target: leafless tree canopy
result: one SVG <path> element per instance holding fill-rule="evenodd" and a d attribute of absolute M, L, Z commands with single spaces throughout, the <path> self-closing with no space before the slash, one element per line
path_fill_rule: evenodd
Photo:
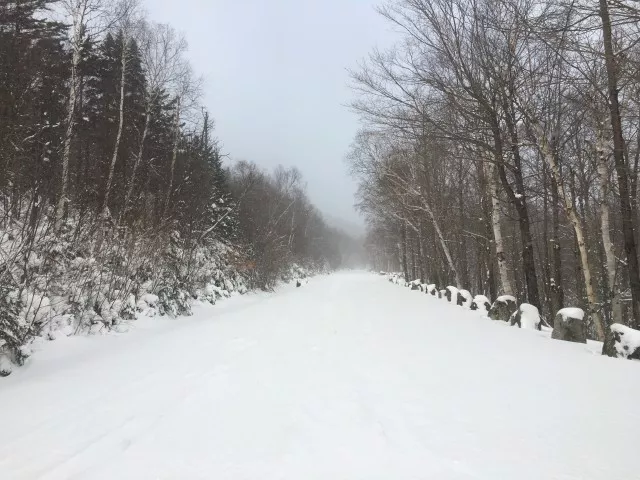
<path fill-rule="evenodd" d="M 639 14 L 636 2 L 602 0 L 594 2 L 515 0 L 391 0 L 378 10 L 402 36 L 397 45 L 388 51 L 375 51 L 351 73 L 355 98 L 352 107 L 361 117 L 362 129 L 353 144 L 349 159 L 353 175 L 360 181 L 359 206 L 370 224 L 369 249 L 379 268 L 403 270 L 407 278 L 467 288 L 495 297 L 505 292 L 540 307 L 551 321 L 562 306 L 583 306 L 589 313 L 589 335 L 602 339 L 605 326 L 615 322 L 640 327 L 640 276 L 638 266 L 638 171 L 640 152 Z"/>

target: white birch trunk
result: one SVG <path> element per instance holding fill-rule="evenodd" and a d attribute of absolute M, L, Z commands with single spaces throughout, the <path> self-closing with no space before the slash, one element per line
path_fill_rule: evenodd
<path fill-rule="evenodd" d="M 616 267 L 616 261 L 613 244 L 610 232 L 610 215 L 608 202 L 609 190 L 609 180 L 607 160 L 605 154 L 604 141 L 602 137 L 602 133 L 600 130 L 597 147 L 598 151 L 598 178 L 600 190 L 600 194 L 601 232 L 606 261 L 606 268 L 612 304 L 612 323 L 622 323 L 622 311 L 621 307 L 619 286 L 617 282 Z"/>
<path fill-rule="evenodd" d="M 79 68 L 82 57 L 81 54 L 83 39 L 84 9 L 79 8 L 74 10 L 72 18 L 73 32 L 71 45 L 72 49 L 71 76 L 69 86 L 69 96 L 67 108 L 66 128 L 63 145 L 62 169 L 60 193 L 56 208 L 56 231 L 60 228 L 63 220 L 68 202 L 69 166 L 71 151 L 71 146 L 75 129 L 75 115 L 78 98 L 79 80 Z"/>
<path fill-rule="evenodd" d="M 577 240 L 587 297 L 587 301 L 590 312 L 595 328 L 598 340 L 604 341 L 604 329 L 601 316 L 598 310 L 598 304 L 592 280 L 584 234 L 581 223 L 576 212 L 572 202 L 566 193 L 559 167 L 553 154 L 550 146 L 542 129 L 538 123 L 533 120 L 532 125 L 535 128 L 539 143 L 545 160 L 549 166 L 555 178 L 559 194 L 564 203 L 566 213 L 572 225 Z"/>
<path fill-rule="evenodd" d="M 123 36 L 123 40 L 121 59 L 120 97 L 119 102 L 119 113 L 118 128 L 116 137 L 106 185 L 103 204 L 101 214 L 103 219 L 107 217 L 108 209 L 108 204 L 113 181 L 114 174 L 120 146 L 124 122 L 124 105 L 125 99 L 126 73 L 128 61 L 128 57 L 127 53 L 128 47 L 128 37 L 125 33 Z"/>
<path fill-rule="evenodd" d="M 489 162 L 487 178 L 488 177 L 491 201 L 491 212 L 492 218 L 491 220 L 497 259 L 499 276 L 501 285 L 501 290 L 504 295 L 513 295 L 513 288 L 510 281 L 504 246 L 504 241 L 502 235 L 502 228 L 501 209 L 499 199 L 499 192 L 495 169 L 495 164 Z"/>
<path fill-rule="evenodd" d="M 174 128 L 174 142 L 169 182 L 163 212 L 163 218 L 166 216 L 172 192 L 176 164 L 179 144 L 179 138 L 181 106 L 181 97 L 178 95 L 177 100 Z"/>

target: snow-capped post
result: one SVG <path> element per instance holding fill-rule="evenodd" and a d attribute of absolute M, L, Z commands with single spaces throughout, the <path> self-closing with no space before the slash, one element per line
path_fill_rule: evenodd
<path fill-rule="evenodd" d="M 541 320 L 538 308 L 530 304 L 524 303 L 514 312 L 513 312 L 510 318 L 511 327 L 516 325 L 520 328 L 541 330 Z"/>
<path fill-rule="evenodd" d="M 504 295 L 499 297 L 498 297 L 491 307 L 488 316 L 493 320 L 498 320 L 508 322 L 513 312 L 516 311 L 517 306 L 516 302 L 516 298 L 510 295 Z"/>
<path fill-rule="evenodd" d="M 491 307 L 491 303 L 489 299 L 484 295 L 476 295 L 473 300 L 471 304 L 470 309 L 473 311 L 483 312 L 483 313 L 487 314 Z"/>
<path fill-rule="evenodd" d="M 629 359 L 640 360 L 640 331 L 631 328 L 620 324 L 612 324 L 607 329 L 605 340 L 603 345 L 602 354 L 611 357 L 624 358 Z"/>
<path fill-rule="evenodd" d="M 464 307 L 466 309 L 470 309 L 471 305 L 473 301 L 473 298 L 471 294 L 468 290 L 462 289 L 458 291 L 457 300 L 457 305 Z"/>
<path fill-rule="evenodd" d="M 554 339 L 579 343 L 586 343 L 587 339 L 586 335 L 585 318 L 585 312 L 579 308 L 563 308 L 557 312 L 555 319 L 552 337 Z"/>

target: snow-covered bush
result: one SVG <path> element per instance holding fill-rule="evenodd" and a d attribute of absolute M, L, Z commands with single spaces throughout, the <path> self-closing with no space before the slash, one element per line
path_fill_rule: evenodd
<path fill-rule="evenodd" d="M 612 357 L 616 357 L 636 360 L 640 360 L 640 331 L 625 326 L 620 324 L 613 324 L 608 327 L 603 347 L 602 354 Z"/>
<path fill-rule="evenodd" d="M 579 308 L 563 308 L 557 312 L 552 333 L 552 339 L 581 343 L 586 343 L 587 339 L 586 335 L 585 312 Z"/>
<path fill-rule="evenodd" d="M 195 243 L 184 238 L 177 232 L 151 231 L 125 234 L 106 223 L 98 236 L 90 222 L 79 216 L 70 215 L 55 233 L 51 214 L 47 214 L 35 230 L 26 229 L 18 222 L 3 224 L 0 235 L 0 362 L 5 375 L 12 370 L 8 364 L 21 365 L 30 354 L 29 344 L 36 338 L 53 339 L 60 335 L 104 333 L 113 330 L 121 331 L 139 315 L 189 315 L 191 299 L 197 298 L 214 303 L 218 297 L 247 291 L 247 276 L 237 266 L 240 255 L 236 249 L 215 241 Z"/>
<path fill-rule="evenodd" d="M 524 303 L 510 316 L 510 322 L 511 326 L 518 326 L 519 328 L 540 330 L 541 320 L 538 308 L 528 303 Z"/>
<path fill-rule="evenodd" d="M 514 296 L 508 295 L 504 295 L 497 298 L 491 307 L 488 314 L 489 318 L 494 320 L 505 321 L 505 322 L 509 321 L 512 314 L 516 309 L 516 300 Z"/>

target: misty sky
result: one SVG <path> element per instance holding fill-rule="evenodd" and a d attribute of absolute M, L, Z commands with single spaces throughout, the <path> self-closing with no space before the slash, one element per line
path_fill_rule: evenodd
<path fill-rule="evenodd" d="M 306 179 L 311 200 L 326 214 L 361 223 L 353 208 L 355 184 L 348 176 L 344 159 L 358 126 L 357 119 L 346 107 L 353 95 L 348 86 L 349 80 L 346 68 L 355 66 L 372 48 L 389 46 L 393 40 L 392 30 L 374 10 L 380 0 L 146 0 L 146 7 L 154 21 L 169 23 L 188 37 L 189 57 L 196 72 L 205 76 L 205 102 L 215 119 L 217 134 L 232 160 L 251 160 L 269 169 L 278 165 L 299 167 Z"/>

